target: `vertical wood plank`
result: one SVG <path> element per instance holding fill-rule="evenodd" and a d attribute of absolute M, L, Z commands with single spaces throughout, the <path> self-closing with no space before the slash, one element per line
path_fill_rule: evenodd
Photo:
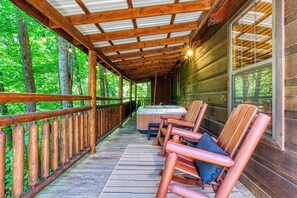
<path fill-rule="evenodd" d="M 29 165 L 28 170 L 29 168 L 29 185 L 31 188 L 35 187 L 38 183 L 38 166 L 39 168 L 38 159 L 38 125 L 34 122 L 30 125 L 29 132 L 29 152 L 28 156 L 29 160 Z"/>
<path fill-rule="evenodd" d="M 50 125 L 47 119 L 43 122 L 42 129 L 42 150 L 41 167 L 42 176 L 44 179 L 47 178 L 49 176 L 50 162 Z"/>
<path fill-rule="evenodd" d="M 71 115 L 69 115 L 68 120 L 68 159 L 71 159 L 73 156 L 73 132 L 74 134 L 73 127 L 73 116 Z"/>
<path fill-rule="evenodd" d="M 58 119 L 56 118 L 54 118 L 52 122 L 52 162 L 51 167 L 53 170 L 57 170 L 59 165 L 58 164 L 58 143 L 59 145 L 58 140 Z"/>
<path fill-rule="evenodd" d="M 88 114 L 86 111 L 84 114 L 84 147 L 87 147 L 88 145 Z"/>
<path fill-rule="evenodd" d="M 13 197 L 20 197 L 23 191 L 24 187 L 24 130 L 23 126 L 21 124 L 17 125 L 13 131 L 13 143 L 12 170 L 12 193 Z"/>
<path fill-rule="evenodd" d="M 93 98 L 89 101 L 89 105 L 93 108 L 90 111 L 90 132 L 89 130 L 90 135 L 89 144 L 91 148 L 90 152 L 88 153 L 93 154 L 96 152 L 96 120 L 97 122 L 96 115 L 96 76 L 97 56 L 97 52 L 95 51 L 89 50 L 89 95 Z"/>
<path fill-rule="evenodd" d="M 75 114 L 74 117 L 74 145 L 73 149 L 74 148 L 73 150 L 75 156 L 79 151 L 79 118 L 77 114 Z"/>
<path fill-rule="evenodd" d="M 66 146 L 67 148 L 67 134 L 66 136 L 67 121 L 65 117 L 62 117 L 61 120 L 60 138 L 60 162 L 64 165 L 66 163 L 67 157 Z"/>
<path fill-rule="evenodd" d="M 97 133 L 97 137 L 98 139 L 101 135 L 101 116 L 100 109 L 97 109 L 97 120 L 98 128 L 97 126 L 98 130 Z"/>
<path fill-rule="evenodd" d="M 80 139 L 79 143 L 80 141 L 79 146 L 80 150 L 83 150 L 84 146 L 84 122 L 83 113 L 80 113 L 79 118 L 80 122 L 79 127 Z"/>
<path fill-rule="evenodd" d="M 3 131 L 1 127 L 0 128 L 0 198 L 5 197 L 5 170 L 6 164 L 5 166 L 6 152 L 6 135 L 4 131 Z"/>

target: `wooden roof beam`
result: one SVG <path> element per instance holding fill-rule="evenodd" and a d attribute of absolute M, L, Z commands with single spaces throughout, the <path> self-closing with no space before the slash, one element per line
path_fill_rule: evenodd
<path fill-rule="evenodd" d="M 183 23 L 179 24 L 175 24 L 171 25 L 159 26 L 144 28 L 140 28 L 133 30 L 127 30 L 111 32 L 97 34 L 89 35 L 85 36 L 92 42 L 97 42 L 113 40 L 120 39 L 135 37 L 145 36 L 168 33 L 177 32 L 183 31 L 194 30 L 197 28 L 197 23 Z"/>
<path fill-rule="evenodd" d="M 149 50 L 145 51 L 129 53 L 122 54 L 109 56 L 107 57 L 111 60 L 117 60 L 129 58 L 139 57 L 147 55 L 161 54 L 171 52 L 177 52 L 182 50 L 184 48 L 181 46 L 177 46 L 175 47 L 165 48 Z"/>
<path fill-rule="evenodd" d="M 185 43 L 189 42 L 189 37 L 187 36 L 179 36 L 181 37 L 176 37 L 163 39 L 159 39 L 141 42 L 130 43 L 126 44 L 122 44 L 113 46 L 110 46 L 99 48 L 105 53 L 120 51 L 135 49 L 144 48 L 150 47 L 167 45 L 181 43 Z"/>
<path fill-rule="evenodd" d="M 82 14 L 65 17 L 74 25 L 91 24 L 113 21 L 139 18 L 157 16 L 164 15 L 181 13 L 188 12 L 203 11 L 211 9 L 211 5 L 209 0 L 202 0 L 194 2 L 187 2 L 175 4 L 170 4 L 154 6 L 150 6 L 141 8 L 134 8 L 119 10 L 100 12 L 88 14 Z"/>
<path fill-rule="evenodd" d="M 173 53 L 171 54 L 167 54 L 163 55 L 153 56 L 145 58 L 141 58 L 129 60 L 116 62 L 114 63 L 118 66 L 119 65 L 128 65 L 138 63 L 149 61 L 159 60 L 172 58 L 176 58 L 180 56 L 180 53 Z"/>
<path fill-rule="evenodd" d="M 89 40 L 71 24 L 67 19 L 54 8 L 53 8 L 51 4 L 44 0 L 25 0 L 45 16 L 51 21 L 56 24 L 64 28 L 62 29 L 74 38 L 76 40 L 90 50 L 94 50 L 96 51 L 99 58 L 101 59 L 111 67 L 115 70 L 116 70 L 118 74 L 122 74 L 125 78 L 130 79 L 122 73 L 102 52 L 101 50 L 95 48 L 90 40 Z"/>
<path fill-rule="evenodd" d="M 134 69 L 140 67 L 149 66 L 157 64 L 165 64 L 170 63 L 174 64 L 176 62 L 176 58 L 170 58 L 172 59 L 158 60 L 150 61 L 137 63 L 128 65 L 119 66 L 118 65 L 119 69 L 123 70 Z"/>

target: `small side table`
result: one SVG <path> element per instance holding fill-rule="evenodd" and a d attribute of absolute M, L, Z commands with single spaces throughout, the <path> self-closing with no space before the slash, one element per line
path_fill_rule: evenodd
<path fill-rule="evenodd" d="M 160 125 L 160 123 L 149 123 L 148 126 L 148 130 L 147 137 L 149 141 L 151 136 L 152 135 L 157 135 L 158 130 Z M 153 128 L 157 129 L 157 131 L 155 130 L 151 130 L 151 128 Z"/>

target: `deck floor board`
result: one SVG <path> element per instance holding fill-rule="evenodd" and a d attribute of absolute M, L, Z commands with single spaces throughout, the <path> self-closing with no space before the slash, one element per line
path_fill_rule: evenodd
<path fill-rule="evenodd" d="M 148 141 L 146 135 L 139 133 L 136 129 L 136 118 L 134 116 L 126 122 L 123 127 L 116 130 L 104 140 L 96 146 L 96 154 L 92 155 L 88 155 L 83 158 L 59 177 L 41 192 L 36 197 L 50 198 L 54 197 L 65 198 L 69 197 L 74 198 L 78 197 L 99 198 L 151 198 L 155 196 L 160 179 L 159 172 L 163 166 L 165 158 L 159 157 L 156 155 L 160 148 L 151 145 L 154 138 Z M 230 197 L 241 197 L 250 198 L 254 196 L 239 182 Z M 208 195 L 213 196 L 212 189 L 204 190 Z M 167 197 L 172 198 L 177 197 L 169 193 Z"/>

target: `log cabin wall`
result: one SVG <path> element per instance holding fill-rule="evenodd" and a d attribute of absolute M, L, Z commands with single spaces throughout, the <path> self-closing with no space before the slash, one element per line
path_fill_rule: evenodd
<path fill-rule="evenodd" d="M 297 38 L 296 34 L 297 28 L 297 9 L 295 0 L 286 0 L 285 3 L 285 99 L 285 146 L 284 151 L 266 141 L 260 142 L 258 146 L 241 177 L 241 181 L 258 197 L 296 197 L 297 191 L 297 171 L 296 167 L 297 163 L 297 96 Z M 173 103 L 184 106 L 188 106 L 193 99 L 199 99 L 209 104 L 209 105 L 202 127 L 214 135 L 218 135 L 227 119 L 228 89 L 228 57 L 227 53 L 228 49 L 228 26 L 229 22 L 226 22 L 211 38 L 204 42 L 196 51 L 194 57 L 186 61 L 179 70 L 172 78 L 172 94 L 171 96 Z M 178 83 L 180 87 L 179 93 L 177 93 Z"/>
<path fill-rule="evenodd" d="M 162 105 L 170 105 L 171 103 L 170 90 L 171 82 L 170 78 L 158 78 L 157 80 L 156 95 L 156 99 L 155 104 L 160 104 L 162 101 Z M 151 83 L 151 93 L 152 98 L 151 100 L 153 103 L 154 97 L 154 92 L 155 80 L 152 80 Z"/>

